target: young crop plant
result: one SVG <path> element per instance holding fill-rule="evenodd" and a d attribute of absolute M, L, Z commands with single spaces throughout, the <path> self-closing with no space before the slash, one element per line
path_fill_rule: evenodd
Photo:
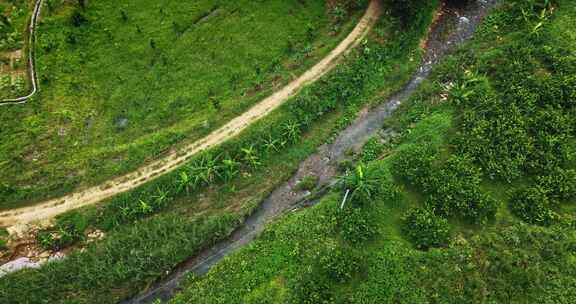
<path fill-rule="evenodd" d="M 245 148 L 241 149 L 242 154 L 242 158 L 244 162 L 248 167 L 255 168 L 259 167 L 261 163 L 260 161 L 260 157 L 258 156 L 258 152 L 257 148 L 253 145 L 250 146 Z"/>
<path fill-rule="evenodd" d="M 349 199 L 354 205 L 363 206 L 369 205 L 373 202 L 380 191 L 381 179 L 374 171 L 367 168 L 364 164 L 359 164 L 353 171 L 348 173 L 341 177 L 340 181 L 343 188 L 350 191 Z"/>

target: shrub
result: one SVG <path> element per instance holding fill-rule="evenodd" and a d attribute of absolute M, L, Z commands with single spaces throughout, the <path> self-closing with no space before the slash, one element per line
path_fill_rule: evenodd
<path fill-rule="evenodd" d="M 450 231 L 448 223 L 446 219 L 437 216 L 432 212 L 426 209 L 418 208 L 409 211 L 404 217 L 403 232 L 414 245 L 419 249 L 426 250 L 433 247 L 441 247 L 446 245 L 450 238 Z"/>
<path fill-rule="evenodd" d="M 371 137 L 364 146 L 361 153 L 360 157 L 360 161 L 364 163 L 365 163 L 376 160 L 383 153 L 386 146 L 386 145 L 382 143 L 378 137 Z"/>
<path fill-rule="evenodd" d="M 546 193 L 549 198 L 553 200 L 564 201 L 572 199 L 576 196 L 576 170 L 566 170 L 558 168 L 550 174 L 545 176 L 538 177 L 538 184 Z"/>
<path fill-rule="evenodd" d="M 289 303 L 300 304 L 314 304 L 333 303 L 333 297 L 330 288 L 332 284 L 325 275 L 313 267 L 302 267 L 305 269 L 298 273 L 291 278 L 289 283 L 290 293 L 290 298 Z"/>
<path fill-rule="evenodd" d="M 421 187 L 423 191 L 427 192 L 428 188 L 427 184 L 433 172 L 433 163 L 436 159 L 437 155 L 437 150 L 430 145 L 415 145 L 401 152 L 400 156 L 395 161 L 393 165 L 394 172 L 407 182 L 413 186 Z"/>
<path fill-rule="evenodd" d="M 43 248 L 49 250 L 59 250 L 68 246 L 76 242 L 84 239 L 84 232 L 88 226 L 87 218 L 77 211 L 71 211 L 56 219 L 56 226 L 38 232 L 36 239 L 39 245 Z"/>
<path fill-rule="evenodd" d="M 430 190 L 427 205 L 436 212 L 446 216 L 460 216 L 471 222 L 482 223 L 494 218 L 498 208 L 498 202 L 480 191 L 481 175 L 481 171 L 473 164 L 471 159 L 465 156 L 452 156 L 439 170 L 435 170 L 429 180 Z"/>
<path fill-rule="evenodd" d="M 356 244 L 371 240 L 375 236 L 377 232 L 375 223 L 369 218 L 368 213 L 358 208 L 348 208 L 341 212 L 338 219 L 338 223 L 340 228 L 340 234 L 343 239 L 351 243 Z"/>
<path fill-rule="evenodd" d="M 551 204 L 546 194 L 546 191 L 540 187 L 535 186 L 517 191 L 513 196 L 510 202 L 511 211 L 518 217 L 527 223 L 545 226 L 550 225 L 557 217 L 556 213 L 551 208 Z"/>
<path fill-rule="evenodd" d="M 310 191 L 314 189 L 317 185 L 320 179 L 316 176 L 306 176 L 298 183 L 296 188 L 299 190 L 304 191 Z"/>
<path fill-rule="evenodd" d="M 355 257 L 350 254 L 350 252 L 339 248 L 330 248 L 320 259 L 320 263 L 321 267 L 326 274 L 331 279 L 336 282 L 343 283 L 347 281 L 351 278 L 354 271 L 358 266 Z"/>

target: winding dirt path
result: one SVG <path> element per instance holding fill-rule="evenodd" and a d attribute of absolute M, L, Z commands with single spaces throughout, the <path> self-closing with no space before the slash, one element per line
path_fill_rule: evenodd
<path fill-rule="evenodd" d="M 16 233 L 24 229 L 29 223 L 46 221 L 67 211 L 94 204 L 120 193 L 131 190 L 149 181 L 154 178 L 170 172 L 176 169 L 187 160 L 198 153 L 222 143 L 240 133 L 253 123 L 279 107 L 306 85 L 317 80 L 335 67 L 338 62 L 347 51 L 358 45 L 371 29 L 382 12 L 380 0 L 372 0 L 367 10 L 362 18 L 350 34 L 333 50 L 321 61 L 309 70 L 277 92 L 258 103 L 246 112 L 230 121 L 204 138 L 178 151 L 172 151 L 166 157 L 150 163 L 131 173 L 116 178 L 101 185 L 81 190 L 63 197 L 42 202 L 33 206 L 0 212 L 0 227 L 11 227 L 9 231 Z"/>

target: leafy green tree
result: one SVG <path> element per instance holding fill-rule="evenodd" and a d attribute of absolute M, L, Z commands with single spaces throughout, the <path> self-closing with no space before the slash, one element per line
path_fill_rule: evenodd
<path fill-rule="evenodd" d="M 373 239 L 377 232 L 375 223 L 369 216 L 368 212 L 360 208 L 347 208 L 339 213 L 338 222 L 340 230 L 340 234 L 343 239 L 353 244 L 359 244 Z"/>
<path fill-rule="evenodd" d="M 510 202 L 510 208 L 513 213 L 514 214 L 527 223 L 545 226 L 551 225 L 558 215 L 552 210 L 552 204 L 548 198 L 545 191 L 542 187 L 536 186 L 517 191 L 513 196 Z"/>
<path fill-rule="evenodd" d="M 556 168 L 551 174 L 543 176 L 538 177 L 538 183 L 540 187 L 542 187 L 550 199 L 560 201 L 567 201 L 576 198 L 576 170 L 567 170 L 560 168 Z"/>
<path fill-rule="evenodd" d="M 426 209 L 416 208 L 408 212 L 403 219 L 403 232 L 414 245 L 419 249 L 426 250 L 435 247 L 441 247 L 448 244 L 450 237 L 450 229 L 447 220 L 437 216 L 432 212 Z"/>

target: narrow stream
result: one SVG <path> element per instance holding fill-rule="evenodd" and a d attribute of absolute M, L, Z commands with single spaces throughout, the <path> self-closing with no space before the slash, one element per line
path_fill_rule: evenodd
<path fill-rule="evenodd" d="M 359 151 L 369 138 L 381 131 L 384 120 L 392 114 L 398 107 L 404 99 L 408 98 L 429 75 L 433 66 L 437 63 L 451 50 L 471 37 L 490 7 L 494 4 L 494 0 L 479 0 L 475 3 L 462 7 L 452 7 L 448 5 L 443 8 L 439 18 L 431 28 L 426 45 L 426 52 L 422 63 L 411 79 L 401 91 L 379 105 L 358 117 L 354 123 L 339 133 L 333 143 L 321 146 L 316 153 L 312 155 L 300 164 L 298 169 L 291 179 L 273 191 L 269 197 L 262 202 L 252 215 L 248 217 L 243 225 L 233 232 L 230 237 L 184 262 L 164 280 L 158 283 L 148 290 L 132 299 L 122 302 L 124 304 L 149 304 L 159 299 L 165 301 L 171 299 L 178 290 L 178 286 L 188 273 L 194 273 L 200 275 L 207 273 L 212 267 L 224 258 L 255 239 L 258 234 L 274 219 L 285 213 L 295 209 L 310 196 L 310 192 L 303 192 L 295 190 L 296 184 L 306 176 L 318 176 L 320 187 L 325 187 L 331 184 L 337 175 L 337 166 L 339 162 L 348 158 L 346 151 L 350 150 Z"/>

